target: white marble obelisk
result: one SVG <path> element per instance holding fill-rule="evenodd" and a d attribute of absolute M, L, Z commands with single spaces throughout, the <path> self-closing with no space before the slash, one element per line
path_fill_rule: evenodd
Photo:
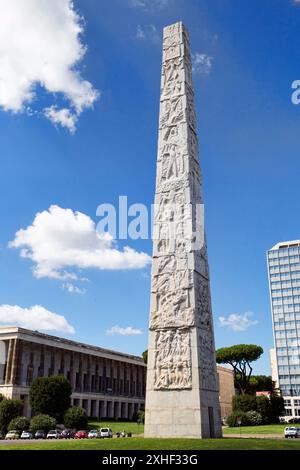
<path fill-rule="evenodd" d="M 221 437 L 221 426 L 219 396 L 211 306 L 209 272 L 202 214 L 201 176 L 198 155 L 198 145 L 191 62 L 188 33 L 181 22 L 164 28 L 163 55 L 157 169 L 153 239 L 153 256 L 146 401 L 145 437 L 189 437 L 198 438 Z"/>

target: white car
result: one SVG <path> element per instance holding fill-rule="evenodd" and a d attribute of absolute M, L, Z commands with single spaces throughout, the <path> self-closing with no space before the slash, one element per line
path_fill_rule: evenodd
<path fill-rule="evenodd" d="M 24 430 L 21 435 L 21 439 L 28 440 L 32 439 L 33 437 L 32 433 L 28 431 Z"/>
<path fill-rule="evenodd" d="M 284 430 L 284 437 L 287 438 L 296 438 L 300 437 L 300 429 L 296 427 L 286 427 Z"/>
<path fill-rule="evenodd" d="M 88 434 L 88 438 L 90 439 L 99 438 L 99 434 L 98 430 L 90 430 Z"/>
<path fill-rule="evenodd" d="M 101 428 L 99 432 L 99 437 L 102 438 L 112 438 L 113 436 L 112 430 L 109 428 Z"/>
<path fill-rule="evenodd" d="M 50 430 L 47 435 L 47 439 L 58 439 L 60 438 L 60 434 L 59 431 L 55 430 Z"/>
<path fill-rule="evenodd" d="M 15 430 L 12 430 L 10 431 L 6 434 L 5 439 L 12 440 L 18 439 L 20 438 L 20 434 L 19 432 Z"/>

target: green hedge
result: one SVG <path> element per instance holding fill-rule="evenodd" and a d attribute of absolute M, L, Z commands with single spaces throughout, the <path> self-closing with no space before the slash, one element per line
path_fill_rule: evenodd
<path fill-rule="evenodd" d="M 235 424 L 236 417 L 240 415 L 242 418 L 242 425 L 266 424 L 277 423 L 279 416 L 284 412 L 284 407 L 283 398 L 276 396 L 272 396 L 269 398 L 265 396 L 243 395 L 234 396 L 232 400 L 233 413 L 227 420 L 229 426 L 231 427 L 237 425 Z"/>
<path fill-rule="evenodd" d="M 46 433 L 52 429 L 55 429 L 57 424 L 56 419 L 48 415 L 42 414 L 38 415 L 37 415 L 31 419 L 30 426 L 30 431 L 34 433 L 38 430 L 42 430 L 46 432 Z"/>
<path fill-rule="evenodd" d="M 8 426 L 8 430 L 10 431 L 12 430 L 16 430 L 20 432 L 24 431 L 29 429 L 30 423 L 29 419 L 23 416 L 20 416 L 11 420 Z"/>

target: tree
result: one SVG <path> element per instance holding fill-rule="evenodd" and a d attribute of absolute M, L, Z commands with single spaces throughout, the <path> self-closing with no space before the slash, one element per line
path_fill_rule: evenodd
<path fill-rule="evenodd" d="M 64 376 L 53 376 L 49 377 L 40 377 L 33 380 L 29 393 L 31 406 L 37 413 L 49 415 L 59 420 L 61 419 L 65 411 L 70 407 L 72 390 L 69 382 Z"/>
<path fill-rule="evenodd" d="M 241 411 L 245 413 L 249 411 L 257 411 L 257 407 L 256 396 L 250 395 L 245 395 L 236 395 L 232 397 L 232 408 L 234 412 L 237 411 Z"/>
<path fill-rule="evenodd" d="M 48 415 L 46 415 L 41 414 L 35 416 L 31 419 L 30 426 L 30 431 L 35 434 L 38 430 L 42 430 L 47 433 L 48 432 L 52 429 L 55 429 L 57 424 L 56 419 Z"/>
<path fill-rule="evenodd" d="M 257 375 L 256 376 L 252 376 L 250 377 L 249 388 L 249 393 L 253 393 L 254 394 L 258 391 L 268 391 L 272 393 L 273 393 L 275 389 L 275 385 L 273 381 L 272 380 L 271 376 Z"/>
<path fill-rule="evenodd" d="M 273 422 L 274 420 L 271 400 L 267 397 L 263 396 L 259 396 L 257 397 L 256 398 L 257 408 L 257 412 L 261 414 L 263 421 L 264 424 L 269 424 Z"/>
<path fill-rule="evenodd" d="M 282 396 L 278 396 L 275 394 L 273 394 L 270 399 L 272 406 L 272 411 L 273 415 L 272 422 L 276 422 L 278 421 L 280 416 L 284 415 L 284 411 L 285 409 L 284 404 L 284 400 Z"/>
<path fill-rule="evenodd" d="M 146 350 L 142 353 L 142 357 L 145 364 L 147 364 L 148 360 L 148 350 Z"/>
<path fill-rule="evenodd" d="M 21 416 L 18 417 L 11 420 L 8 426 L 8 430 L 16 430 L 20 432 L 25 431 L 23 430 L 28 430 L 30 425 L 30 421 L 25 417 Z"/>
<path fill-rule="evenodd" d="M 79 430 L 82 429 L 87 429 L 88 422 L 88 418 L 86 413 L 84 409 L 79 407 L 71 407 L 65 412 L 64 417 L 64 424 L 66 428 Z"/>
<path fill-rule="evenodd" d="M 16 418 L 21 415 L 22 415 L 23 409 L 23 403 L 21 400 L 15 399 L 5 399 L 0 402 L 0 430 L 6 432 L 9 424 L 10 423 L 12 419 Z"/>
<path fill-rule="evenodd" d="M 248 344 L 239 344 L 241 345 L 236 345 L 219 349 L 216 353 L 216 359 L 218 364 L 228 364 L 233 367 L 234 373 L 235 384 L 241 394 L 246 394 L 249 389 L 250 380 L 253 370 L 251 366 L 251 363 L 257 360 L 263 353 L 262 347 L 256 345 Z"/>
<path fill-rule="evenodd" d="M 226 420 L 226 424 L 230 427 L 245 426 L 249 425 L 249 420 L 246 413 L 242 411 L 235 411 L 230 415 L 228 416 Z"/>

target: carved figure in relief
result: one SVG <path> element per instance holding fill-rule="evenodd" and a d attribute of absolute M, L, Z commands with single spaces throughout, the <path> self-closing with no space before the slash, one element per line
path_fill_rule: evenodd
<path fill-rule="evenodd" d="M 155 310 L 151 312 L 151 329 L 162 328 L 173 326 L 180 327 L 189 326 L 193 326 L 195 322 L 195 312 L 190 306 L 190 290 L 192 286 L 192 271 L 187 270 L 183 270 L 165 275 L 155 276 L 152 287 L 152 292 L 155 293 L 156 303 Z"/>
<path fill-rule="evenodd" d="M 177 178 L 183 175 L 185 171 L 184 160 L 182 153 L 178 150 L 176 145 L 174 144 L 167 146 L 164 150 L 162 164 L 163 165 L 162 170 L 162 179 L 163 181 L 172 179 Z"/>
<path fill-rule="evenodd" d="M 199 318 L 201 326 L 206 329 L 211 330 L 211 310 L 210 291 L 209 286 L 207 280 L 198 275 L 196 283 L 196 296 L 197 314 Z"/>
<path fill-rule="evenodd" d="M 166 144 L 174 144 L 183 152 L 184 152 L 186 148 L 186 144 L 184 138 L 180 133 L 178 124 L 177 126 L 172 126 L 161 130 L 161 139 L 160 146 L 159 150 L 161 155 L 164 153 Z"/>
<path fill-rule="evenodd" d="M 155 389 L 172 389 L 191 388 L 192 384 L 191 368 L 190 335 L 189 331 L 185 330 L 180 330 L 172 329 L 174 330 L 158 331 L 156 335 L 155 366 Z"/>
<path fill-rule="evenodd" d="M 182 72 L 183 70 L 183 59 L 184 58 L 180 57 L 178 58 L 172 59 L 165 63 L 164 62 L 163 69 L 163 85 L 165 86 L 168 82 L 175 81 L 180 81 L 181 70 Z"/>
<path fill-rule="evenodd" d="M 180 34 L 180 30 L 178 26 L 178 24 L 174 24 L 169 26 L 166 28 L 166 34 L 165 32 L 166 37 L 170 37 L 175 36 L 179 34 Z"/>
<path fill-rule="evenodd" d="M 201 179 L 199 173 L 196 171 L 192 170 L 191 173 L 191 191 L 193 200 L 199 200 L 199 199 L 201 195 Z"/>
<path fill-rule="evenodd" d="M 155 206 L 155 221 L 156 223 L 173 221 L 174 219 L 174 209 L 175 211 L 174 202 L 174 192 L 171 191 L 169 194 L 166 193 L 162 195 L 159 204 Z"/>
<path fill-rule="evenodd" d="M 177 97 L 169 100 L 163 101 L 161 105 L 161 111 L 160 126 L 162 127 L 170 125 L 175 124 L 183 120 L 184 116 L 182 101 L 182 97 Z"/>
<path fill-rule="evenodd" d="M 199 334 L 199 343 L 200 365 L 201 363 L 200 372 L 200 379 L 202 383 L 203 388 L 210 389 L 214 389 L 217 382 L 215 360 L 214 345 L 211 333 L 208 335 L 204 332 L 202 330 Z"/>
<path fill-rule="evenodd" d="M 189 47 L 189 40 L 188 36 L 184 33 L 180 32 L 174 32 L 171 36 L 165 37 L 164 40 L 163 46 L 164 50 L 169 48 L 177 46 L 183 43 L 188 47 Z"/>
<path fill-rule="evenodd" d="M 163 88 L 161 98 L 162 100 L 173 97 L 183 94 L 184 90 L 184 82 L 180 82 L 176 80 L 166 82 Z"/>
<path fill-rule="evenodd" d="M 190 57 L 185 59 L 185 65 L 184 63 L 185 69 L 185 77 L 188 84 L 192 89 L 192 64 L 191 59 Z"/>
<path fill-rule="evenodd" d="M 189 147 L 190 147 L 189 151 L 190 151 L 192 157 L 196 160 L 198 160 L 198 140 L 196 136 L 192 131 L 190 134 L 190 143 Z"/>
<path fill-rule="evenodd" d="M 194 103 L 194 97 L 188 86 L 186 95 L 187 97 L 187 113 L 189 125 L 196 131 L 196 113 Z"/>
<path fill-rule="evenodd" d="M 175 58 L 180 57 L 181 57 L 181 45 L 175 45 L 165 50 L 163 55 L 164 57 L 164 61 L 168 61 Z"/>
<path fill-rule="evenodd" d="M 207 280 L 209 277 L 208 261 L 207 256 L 207 250 L 206 243 L 204 243 L 203 249 L 199 250 L 195 250 L 195 261 L 196 271 L 206 278 Z"/>
<path fill-rule="evenodd" d="M 161 259 L 159 263 L 159 267 L 158 270 L 159 274 L 163 274 L 165 272 L 171 272 L 175 271 L 176 267 L 176 258 L 174 255 L 170 255 Z"/>

